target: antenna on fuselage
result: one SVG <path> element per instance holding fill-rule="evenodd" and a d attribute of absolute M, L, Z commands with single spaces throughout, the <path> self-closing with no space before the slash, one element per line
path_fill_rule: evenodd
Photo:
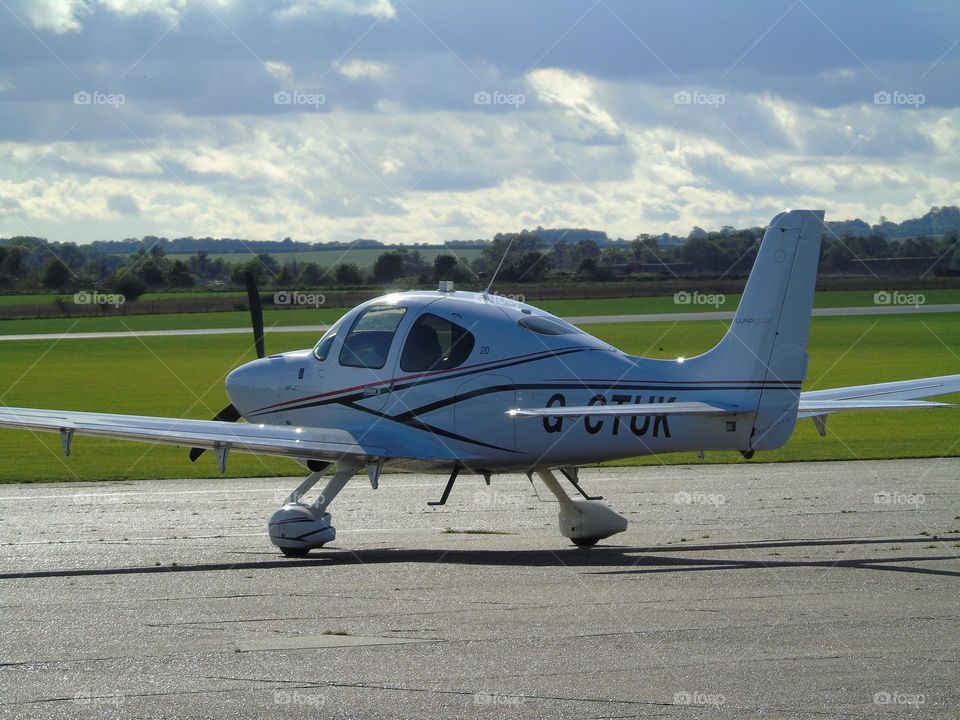
<path fill-rule="evenodd" d="M 487 287 L 483 293 L 483 297 L 486 298 L 497 276 L 501 269 L 516 237 L 515 234 L 511 239 L 494 273 L 493 274 Z"/>

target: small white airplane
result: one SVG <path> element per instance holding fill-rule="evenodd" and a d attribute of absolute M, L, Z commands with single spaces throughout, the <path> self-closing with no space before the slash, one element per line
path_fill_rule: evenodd
<path fill-rule="evenodd" d="M 950 406 L 916 399 L 960 391 L 960 375 L 801 393 L 807 365 L 807 346 L 824 211 L 793 210 L 778 214 L 768 226 L 733 322 L 718 345 L 699 356 L 668 361 L 631 356 L 538 308 L 485 293 L 461 292 L 442 281 L 438 291 L 411 291 L 379 297 L 350 310 L 325 333 L 314 348 L 264 357 L 261 303 L 251 278 L 247 278 L 258 359 L 233 370 L 225 381 L 230 404 L 211 421 L 0 407 L 0 426 L 59 432 L 67 455 L 75 433 L 192 447 L 191 459 L 212 448 L 222 473 L 231 450 L 294 457 L 311 472 L 268 521 L 270 539 L 287 556 L 302 556 L 336 538 L 328 507 L 348 481 L 363 469 L 375 490 L 384 467 L 450 472 L 442 497 L 431 505 L 444 505 L 459 473 L 490 474 L 505 472 L 536 473 L 559 501 L 559 530 L 577 545 L 588 546 L 626 529 L 627 520 L 583 491 L 578 482 L 577 466 L 619 458 L 686 451 L 739 450 L 748 460 L 755 452 L 784 446 L 800 418 L 813 418 L 822 436 L 830 413 Z M 309 504 L 302 499 L 333 465 L 336 469 L 318 497 Z M 570 498 L 553 471 L 558 470 L 582 497 Z"/>

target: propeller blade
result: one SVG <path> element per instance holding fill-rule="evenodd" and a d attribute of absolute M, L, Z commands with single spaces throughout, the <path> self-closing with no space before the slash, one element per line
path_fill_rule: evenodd
<path fill-rule="evenodd" d="M 251 272 L 245 272 L 245 278 L 252 323 L 256 353 L 258 358 L 263 358 L 265 354 L 264 331 L 264 324 L 261 299 L 256 284 L 256 280 Z"/>
<path fill-rule="evenodd" d="M 245 279 L 254 337 L 254 341 L 257 358 L 265 357 L 264 326 L 262 305 L 255 278 L 251 272 L 245 272 Z M 227 422 L 236 422 L 241 418 L 241 414 L 232 403 L 221 410 L 213 419 L 214 421 Z M 205 448 L 192 448 L 189 455 L 190 460 L 194 462 L 205 452 Z"/>
<path fill-rule="evenodd" d="M 242 416 L 235 406 L 231 403 L 222 409 L 213 419 L 214 421 L 227 422 L 237 422 Z M 192 448 L 189 455 L 190 460 L 194 462 L 205 452 L 205 448 Z"/>

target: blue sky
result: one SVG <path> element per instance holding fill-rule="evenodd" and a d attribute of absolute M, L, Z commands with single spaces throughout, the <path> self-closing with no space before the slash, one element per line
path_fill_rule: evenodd
<path fill-rule="evenodd" d="M 900 220 L 960 199 L 960 4 L 953 2 L 680 1 L 664 2 L 418 2 L 411 0 L 293 0 L 254 3 L 221 0 L 2 0 L 0 9 L 0 235 L 30 234 L 80 242 L 154 234 L 231 236 L 256 239 L 349 240 L 360 237 L 403 242 L 441 242 L 541 226 L 591 227 L 624 237 L 661 229 L 686 235 L 692 226 L 760 225 L 784 207 L 826 208 L 828 219 Z"/>

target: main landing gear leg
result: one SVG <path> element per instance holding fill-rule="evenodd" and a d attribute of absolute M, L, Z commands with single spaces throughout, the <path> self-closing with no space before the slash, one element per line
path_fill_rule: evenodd
<path fill-rule="evenodd" d="M 268 523 L 270 539 L 287 557 L 305 557 L 312 548 L 318 548 L 335 539 L 336 533 L 335 528 L 330 524 L 331 514 L 326 509 L 351 478 L 360 469 L 360 465 L 347 462 L 337 463 L 335 472 L 315 501 L 309 505 L 299 501 L 324 475 L 327 468 L 311 473 L 286 499 L 281 508 L 274 513 Z"/>
<path fill-rule="evenodd" d="M 551 470 L 538 470 L 537 474 L 559 502 L 559 527 L 561 534 L 570 539 L 576 546 L 589 547 L 603 539 L 626 530 L 627 519 L 618 514 L 606 505 L 598 501 L 570 497 L 562 487 Z"/>

